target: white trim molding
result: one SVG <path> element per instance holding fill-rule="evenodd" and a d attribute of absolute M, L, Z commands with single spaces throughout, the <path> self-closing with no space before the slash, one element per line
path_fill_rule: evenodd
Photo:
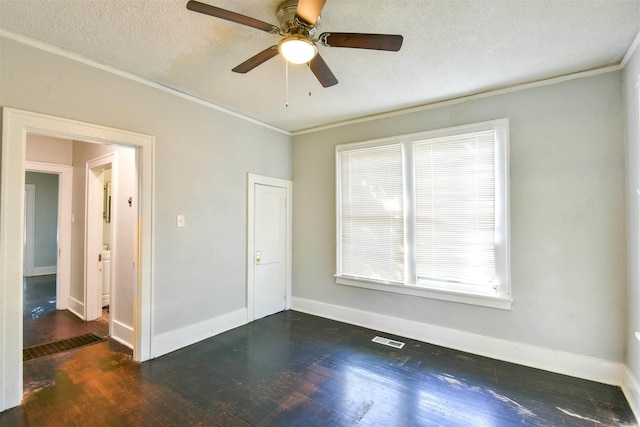
<path fill-rule="evenodd" d="M 625 372 L 625 375 L 623 383 L 621 387 L 626 398 L 637 420 L 640 420 L 640 380 L 634 377 L 631 371 L 627 368 Z"/>
<path fill-rule="evenodd" d="M 23 261 L 24 265 L 24 275 L 28 277 L 35 276 L 34 269 L 34 254 L 35 250 L 34 247 L 35 233 L 34 229 L 35 221 L 35 204 L 36 186 L 33 184 L 25 184 L 25 234 L 24 257 Z"/>
<path fill-rule="evenodd" d="M 112 236 L 117 236 L 116 228 L 118 223 L 117 193 L 118 187 L 118 152 L 112 152 L 87 161 L 85 165 L 85 216 L 84 239 L 84 286 L 85 320 L 90 321 L 95 320 L 102 315 L 102 306 L 101 302 L 102 290 L 102 284 L 99 263 L 99 255 L 102 251 L 103 245 L 103 206 L 102 202 L 104 185 L 99 175 L 106 168 L 112 168 L 112 178 L 111 230 Z M 115 313 L 118 312 L 116 305 L 119 301 L 115 296 L 111 303 L 111 312 L 110 319 L 114 319 Z M 118 271 L 117 256 L 112 256 L 110 265 L 111 271 Z M 118 241 L 116 237 L 111 243 L 112 255 L 118 250 Z"/>
<path fill-rule="evenodd" d="M 381 291 L 510 310 L 512 305 L 510 278 L 509 163 L 509 119 L 502 118 L 492 120 L 359 142 L 335 145 L 336 225 L 336 283 L 343 285 L 353 286 Z M 481 276 L 461 270 L 459 276 L 450 276 L 425 265 L 421 273 L 418 247 L 423 243 L 436 253 L 440 244 L 453 252 L 466 251 L 469 245 L 461 241 L 453 248 L 450 243 L 420 239 L 418 222 L 421 200 L 418 188 L 420 171 L 428 177 L 435 172 L 428 163 L 421 166 L 418 158 L 420 149 L 431 154 L 431 145 L 444 138 L 451 141 L 465 142 L 472 135 L 492 161 L 483 160 L 483 165 L 493 170 L 494 180 L 485 191 L 486 200 L 491 202 L 494 212 L 478 210 L 475 214 L 480 215 L 482 224 L 493 224 L 486 231 L 489 237 L 481 242 L 476 242 L 493 255 L 483 261 L 481 269 L 487 272 Z M 344 194 L 358 193 L 356 207 L 366 205 L 370 207 L 379 204 L 359 182 L 369 180 L 358 172 L 364 169 L 370 174 L 387 173 L 394 178 L 388 180 L 390 187 L 385 191 L 398 192 L 391 198 L 400 200 L 398 212 L 391 212 L 386 205 L 374 214 L 378 226 L 387 229 L 391 217 L 401 218 L 394 225 L 394 242 L 370 256 L 385 264 L 385 268 L 372 270 L 361 263 L 363 253 L 357 241 L 357 232 L 346 226 L 354 221 L 358 230 L 362 223 L 348 216 L 354 207 L 347 203 Z M 424 195 L 443 216 L 457 216 L 460 209 L 448 201 Z M 377 162 L 377 154 L 381 148 L 392 162 L 383 166 Z M 475 230 L 477 223 L 468 223 L 460 217 L 456 224 Z M 463 179 L 448 169 L 442 173 Z M 444 143 L 435 151 L 451 149 Z M 402 255 L 387 247 L 402 248 Z M 442 259 L 443 265 L 451 263 L 456 261 Z M 466 197 L 477 197 L 477 193 L 469 192 Z M 424 216 L 433 216 L 433 212 L 423 211 Z M 367 227 L 377 230 L 377 226 L 368 223 Z M 351 153 L 359 153 L 354 158 Z M 447 151 L 448 156 L 455 155 Z M 346 240 L 352 244 L 343 244 Z"/>
<path fill-rule="evenodd" d="M 30 161 L 25 161 L 25 171 L 55 174 L 59 176 L 58 193 L 58 222 L 57 226 L 58 234 L 58 244 L 57 265 L 53 267 L 53 272 L 43 272 L 40 274 L 56 274 L 56 308 L 59 310 L 67 309 L 69 305 L 69 299 L 71 276 L 71 223 L 72 189 L 73 167 L 69 165 L 64 165 Z"/>
<path fill-rule="evenodd" d="M 408 286 L 403 284 L 378 283 L 361 279 L 353 279 L 346 277 L 341 277 L 336 275 L 335 278 L 338 284 L 385 292 L 389 292 L 440 300 L 487 307 L 506 310 L 511 310 L 513 299 L 510 297 L 501 297 L 489 296 L 443 290 L 412 286 Z"/>
<path fill-rule="evenodd" d="M 33 270 L 33 276 L 52 275 L 57 273 L 57 266 L 53 265 L 54 266 L 50 266 L 34 267 Z"/>
<path fill-rule="evenodd" d="M 138 244 L 134 262 L 137 267 L 136 284 L 134 288 L 134 330 L 135 334 L 134 361 L 149 360 L 151 339 L 152 287 L 153 173 L 153 166 L 155 137 L 88 123 L 6 107 L 2 107 L 2 141 L 0 159 L 0 363 L 0 411 L 19 405 L 23 397 L 23 367 L 22 356 L 23 340 L 22 291 L 23 257 L 24 202 L 26 139 L 29 133 L 87 142 L 117 144 L 137 148 L 139 156 L 139 211 Z"/>
<path fill-rule="evenodd" d="M 24 35 L 19 34 L 0 28 L 0 36 L 61 57 L 69 59 L 112 74 L 162 91 L 226 114 L 286 135 L 291 135 L 289 131 L 274 126 L 239 113 L 202 99 L 168 87 L 124 71 L 96 62 L 78 54 L 62 48 L 48 44 Z"/>
<path fill-rule="evenodd" d="M 626 53 L 621 62 L 621 68 L 625 68 L 628 63 L 628 62 L 640 45 L 640 31 L 639 31 Z"/>
<path fill-rule="evenodd" d="M 302 129 L 291 131 L 291 136 L 296 136 L 362 123 L 415 113 L 428 110 L 456 105 L 472 101 L 521 91 L 539 87 L 543 87 L 578 79 L 591 77 L 612 72 L 619 71 L 625 67 L 621 64 L 617 64 L 563 75 L 543 80 L 538 80 L 494 89 L 490 89 L 484 92 L 475 93 L 441 101 L 437 101 L 418 106 L 395 110 L 347 120 L 334 122 Z"/>
<path fill-rule="evenodd" d="M 77 299 L 73 297 L 69 296 L 68 301 L 68 310 L 79 318 L 83 320 L 84 320 L 84 302 Z"/>
<path fill-rule="evenodd" d="M 293 310 L 331 319 L 432 344 L 548 371 L 608 384 L 619 386 L 623 383 L 625 364 L 582 355 L 544 348 L 524 343 L 510 341 L 443 327 L 330 304 L 294 297 L 292 303 Z"/>
<path fill-rule="evenodd" d="M 157 335 L 152 338 L 152 359 L 180 349 L 198 342 L 243 325 L 247 324 L 247 310 L 244 308 L 235 311 L 184 327 Z"/>
<path fill-rule="evenodd" d="M 112 325 L 112 330 L 110 336 L 111 338 L 128 347 L 133 349 L 134 335 L 134 329 L 130 326 L 118 321 L 113 318 Z"/>

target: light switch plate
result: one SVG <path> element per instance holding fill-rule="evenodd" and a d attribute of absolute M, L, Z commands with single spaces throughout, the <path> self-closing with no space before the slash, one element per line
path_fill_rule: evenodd
<path fill-rule="evenodd" d="M 182 228 L 180 227 L 185 227 L 185 216 L 183 215 L 177 215 L 177 220 L 176 218 L 177 226 L 177 227 Z"/>

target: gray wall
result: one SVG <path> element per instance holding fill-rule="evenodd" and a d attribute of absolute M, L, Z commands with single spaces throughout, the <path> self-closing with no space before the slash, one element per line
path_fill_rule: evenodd
<path fill-rule="evenodd" d="M 289 136 L 176 96 L 74 61 L 7 39 L 2 38 L 0 53 L 0 106 L 8 106 L 138 132 L 155 136 L 155 179 L 153 241 L 153 296 L 152 329 L 154 335 L 191 325 L 246 307 L 246 178 L 247 172 L 287 179 L 291 177 L 291 145 Z M 185 214 L 186 228 L 176 228 L 176 214 Z"/>
<path fill-rule="evenodd" d="M 34 268 L 45 267 L 55 267 L 57 263 L 57 229 L 58 207 L 58 176 L 54 174 L 39 173 L 33 172 L 26 172 L 25 177 L 25 184 L 35 184 L 34 239 Z"/>
<path fill-rule="evenodd" d="M 640 61 L 640 48 L 636 48 L 635 54 L 631 58 L 624 71 L 624 85 L 626 116 L 627 164 L 627 203 L 628 219 L 629 293 L 628 298 L 629 310 L 627 335 L 629 343 L 627 357 L 627 363 L 632 374 L 637 382 L 640 382 L 640 342 L 633 336 L 636 331 L 640 332 L 640 196 L 638 192 L 640 188 Z M 635 391 L 640 394 L 640 389 Z"/>
<path fill-rule="evenodd" d="M 626 263 L 623 110 L 620 72 L 606 74 L 535 88 L 294 136 L 293 141 L 294 219 L 294 296 L 517 342 L 620 362 L 624 361 L 626 344 Z M 510 311 L 387 293 L 336 284 L 332 276 L 335 272 L 335 145 L 488 120 L 504 117 L 510 119 L 511 271 L 514 303 Z"/>
<path fill-rule="evenodd" d="M 627 329 L 623 119 L 621 73 L 613 73 L 461 103 L 293 137 L 293 149 L 288 136 L 103 71 L 6 39 L 1 40 L 0 106 L 9 106 L 148 134 L 156 136 L 155 176 L 153 326 L 154 335 L 191 325 L 245 307 L 246 207 L 246 172 L 294 180 L 294 296 L 545 347 L 617 361 L 625 360 Z M 511 119 L 511 187 L 513 310 L 506 311 L 335 285 L 335 207 L 334 146 L 338 144 L 499 118 Z M 628 359 L 638 378 L 637 345 Z M 175 215 L 185 214 L 187 226 L 179 229 L 175 227 Z M 631 310 L 637 321 L 637 301 Z"/>

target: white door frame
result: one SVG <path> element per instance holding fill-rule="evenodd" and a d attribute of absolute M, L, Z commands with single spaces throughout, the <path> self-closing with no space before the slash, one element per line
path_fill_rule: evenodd
<path fill-rule="evenodd" d="M 34 184 L 25 184 L 25 209 L 24 254 L 24 276 L 32 276 L 34 268 L 34 259 L 35 255 L 34 242 L 35 241 L 34 234 L 35 212 L 35 193 L 36 189 Z"/>
<path fill-rule="evenodd" d="M 84 315 L 87 322 L 101 317 L 102 311 L 102 285 L 99 272 L 98 259 L 102 251 L 103 239 L 103 218 L 102 220 L 103 183 L 96 172 L 97 169 L 104 169 L 109 165 L 112 170 L 112 198 L 111 213 L 112 235 L 117 235 L 117 178 L 118 174 L 117 163 L 117 153 L 113 152 L 88 161 L 86 165 L 85 232 L 84 258 L 85 262 L 84 277 L 85 281 L 84 294 Z M 112 245 L 112 255 L 110 264 L 111 272 L 117 271 L 116 260 L 117 245 Z M 110 334 L 113 317 L 112 314 L 109 318 Z M 115 314 L 115 297 L 111 312 Z M 111 277 L 115 277 L 112 273 Z"/>
<path fill-rule="evenodd" d="M 258 184 L 276 187 L 285 188 L 287 192 L 286 216 L 286 259 L 285 274 L 286 286 L 285 293 L 286 297 L 285 306 L 286 311 L 291 308 L 292 266 L 292 181 L 283 179 L 270 177 L 250 173 L 248 174 L 247 201 L 247 215 L 248 219 L 247 226 L 247 322 L 252 322 L 255 318 L 254 311 L 255 305 L 254 301 L 255 287 L 255 264 L 254 260 L 255 252 L 255 242 L 254 238 L 255 224 L 255 185 Z"/>
<path fill-rule="evenodd" d="M 71 222 L 72 200 L 72 185 L 73 167 L 69 165 L 63 165 L 29 161 L 25 161 L 25 171 L 54 174 L 58 174 L 58 216 L 57 231 L 58 235 L 57 248 L 56 279 L 56 309 L 61 310 L 69 309 L 70 278 L 71 272 Z"/>
<path fill-rule="evenodd" d="M 23 262 L 25 160 L 27 134 L 37 134 L 87 142 L 123 145 L 136 148 L 138 153 L 139 189 L 139 234 L 136 254 L 137 274 L 134 289 L 134 361 L 150 360 L 151 351 L 152 275 L 153 166 L 155 137 L 63 118 L 3 107 L 2 143 L 0 159 L 0 295 L 4 296 L 0 301 L 0 411 L 19 405 L 23 397 L 23 368 L 22 357 L 23 337 L 23 297 L 22 284 Z"/>

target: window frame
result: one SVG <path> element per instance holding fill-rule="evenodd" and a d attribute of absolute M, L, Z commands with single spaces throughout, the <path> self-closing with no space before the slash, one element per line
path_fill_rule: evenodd
<path fill-rule="evenodd" d="M 509 122 L 507 117 L 488 121 L 360 142 L 335 145 L 336 185 L 336 272 L 334 276 L 337 284 L 428 298 L 509 310 L 512 303 L 510 273 L 509 174 Z M 416 284 L 415 197 L 414 144 L 426 140 L 484 131 L 493 129 L 496 135 L 495 144 L 495 261 L 497 288 L 480 292 L 462 284 L 445 284 L 437 281 Z M 405 237 L 404 283 L 394 283 L 365 278 L 342 275 L 342 230 L 341 163 L 340 154 L 345 151 L 399 143 L 403 145 L 403 161 L 404 205 Z"/>

